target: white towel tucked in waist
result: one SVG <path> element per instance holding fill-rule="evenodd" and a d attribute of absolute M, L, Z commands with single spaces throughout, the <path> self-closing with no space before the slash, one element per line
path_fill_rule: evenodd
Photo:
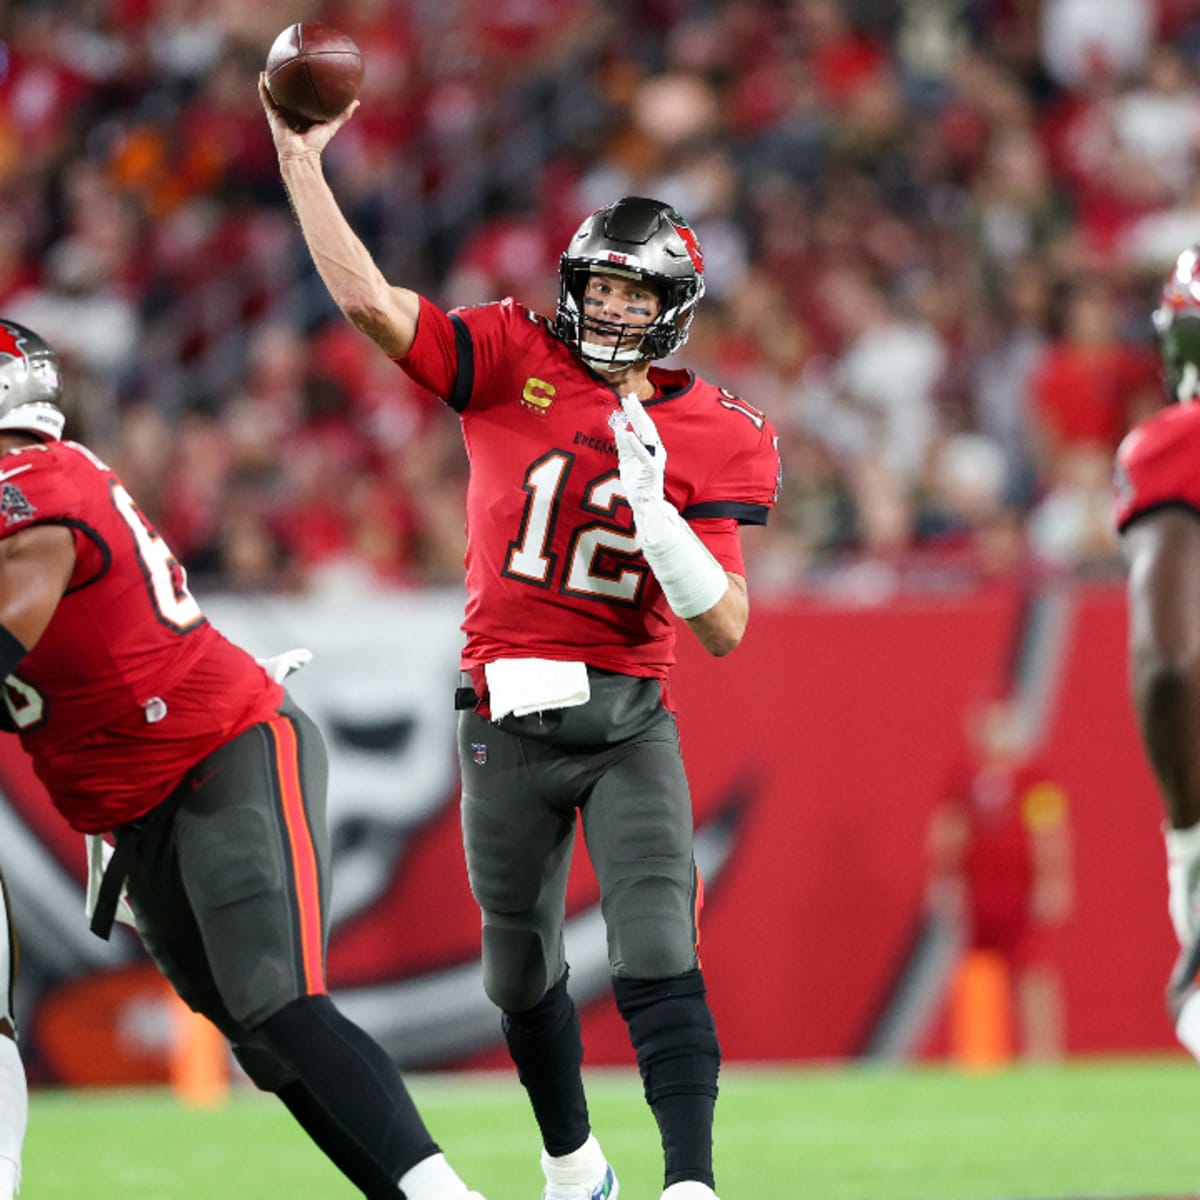
<path fill-rule="evenodd" d="M 590 696 L 590 687 L 585 663 L 531 658 L 499 660 L 485 664 L 484 671 L 488 689 L 491 720 L 498 721 L 508 714 L 523 716 L 536 712 L 570 707 L 586 703 Z"/>

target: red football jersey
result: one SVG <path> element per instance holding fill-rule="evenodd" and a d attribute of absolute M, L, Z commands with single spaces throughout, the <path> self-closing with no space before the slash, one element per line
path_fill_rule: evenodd
<path fill-rule="evenodd" d="M 467 499 L 466 604 L 463 667 L 475 667 L 498 658 L 527 656 L 583 661 L 598 668 L 639 676 L 665 677 L 674 660 L 674 625 L 661 589 L 635 545 L 632 512 L 622 492 L 610 417 L 621 408 L 617 390 L 594 372 L 555 334 L 546 319 L 509 300 L 446 313 L 423 299 L 415 344 L 399 365 L 459 413 L 471 468 Z M 665 492 L 725 569 L 744 574 L 737 524 L 763 524 L 777 496 L 780 469 L 775 433 L 762 412 L 687 372 L 650 368 L 657 394 L 645 403 L 667 451 Z"/>
<path fill-rule="evenodd" d="M 185 573 L 114 474 L 83 446 L 65 442 L 32 446 L 0 456 L 0 538 L 37 524 L 63 524 L 73 531 L 76 547 L 75 570 L 44 634 L 6 682 L 4 698 L 22 742 L 57 808 L 75 829 L 102 833 L 138 816 L 165 798 L 188 770 L 213 749 L 275 711 L 284 694 L 249 654 L 226 640 L 207 621 L 187 587 Z"/>
<path fill-rule="evenodd" d="M 1030 906 L 1036 871 L 1034 838 L 1062 828 L 1066 822 L 1067 796 L 1037 759 L 1015 763 L 982 760 L 976 753 L 968 753 L 956 770 L 947 794 L 962 803 L 968 831 L 963 869 L 970 895 L 970 909 L 976 945 L 1006 946 L 1022 936 L 1032 916 Z"/>
<path fill-rule="evenodd" d="M 1200 457 L 1200 403 L 1169 405 L 1140 422 L 1122 441 L 1117 451 L 1114 478 L 1114 515 L 1117 528 L 1122 531 L 1137 517 L 1164 506 L 1181 505 L 1195 509 L 1200 515 L 1200 473 L 1196 470 Z"/>

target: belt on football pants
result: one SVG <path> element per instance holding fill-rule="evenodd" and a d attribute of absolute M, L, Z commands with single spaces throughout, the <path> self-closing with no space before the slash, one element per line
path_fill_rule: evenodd
<path fill-rule="evenodd" d="M 90 924 L 91 931 L 104 940 L 109 940 L 120 899 L 128 874 L 135 839 L 129 836 L 116 838 L 113 852 L 104 870 Z"/>
<path fill-rule="evenodd" d="M 168 818 L 184 797 L 181 788 L 177 788 L 170 796 L 148 812 L 119 827 L 115 832 L 113 852 L 104 870 L 90 924 L 90 931 L 105 940 L 109 940 L 119 904 L 128 877 L 139 832 L 151 820 L 159 817 Z"/>
<path fill-rule="evenodd" d="M 476 671 L 460 670 L 459 675 L 460 686 L 456 688 L 454 695 L 454 707 L 455 711 L 471 710 L 476 708 L 486 691 L 482 668 L 477 668 Z"/>

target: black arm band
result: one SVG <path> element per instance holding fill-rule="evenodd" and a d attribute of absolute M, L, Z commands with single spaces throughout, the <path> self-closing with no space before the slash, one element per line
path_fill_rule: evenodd
<path fill-rule="evenodd" d="M 13 672 L 28 653 L 27 649 L 7 628 L 0 624 L 0 681 L 5 680 Z"/>

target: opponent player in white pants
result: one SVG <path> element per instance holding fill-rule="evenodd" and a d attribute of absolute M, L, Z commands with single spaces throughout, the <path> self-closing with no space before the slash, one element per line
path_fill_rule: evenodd
<path fill-rule="evenodd" d="M 18 954 L 7 893 L 0 875 L 0 1200 L 11 1200 L 20 1188 L 22 1150 L 28 1115 L 28 1092 L 23 1064 L 17 1045 L 13 998 Z"/>

